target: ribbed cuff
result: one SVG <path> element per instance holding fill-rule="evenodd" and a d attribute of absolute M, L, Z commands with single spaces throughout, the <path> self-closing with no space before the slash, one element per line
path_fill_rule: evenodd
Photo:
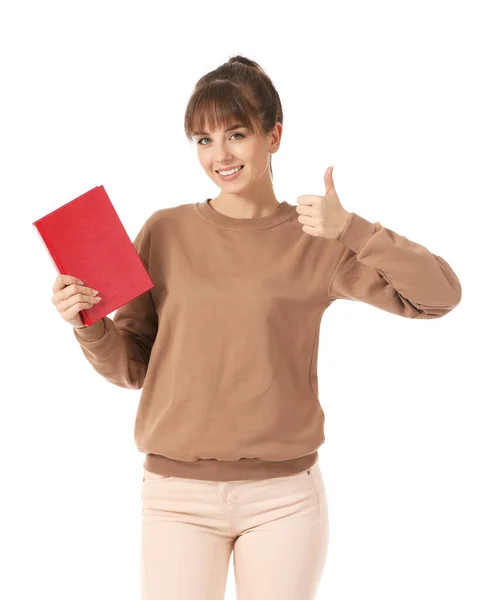
<path fill-rule="evenodd" d="M 340 242 L 348 247 L 356 253 L 359 253 L 366 243 L 375 232 L 376 228 L 375 224 L 353 212 L 352 212 L 345 228 L 338 240 Z"/>
<path fill-rule="evenodd" d="M 100 339 L 106 333 L 106 328 L 104 318 L 103 318 L 90 325 L 79 329 L 73 328 L 74 335 L 79 339 L 89 342 L 96 341 Z"/>

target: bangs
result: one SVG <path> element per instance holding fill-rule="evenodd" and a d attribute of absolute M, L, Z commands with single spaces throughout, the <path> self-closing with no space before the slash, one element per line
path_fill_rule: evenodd
<path fill-rule="evenodd" d="M 218 128 L 224 129 L 235 124 L 239 124 L 254 132 L 254 124 L 260 130 L 256 107 L 250 101 L 244 93 L 244 89 L 229 82 L 216 82 L 216 85 L 208 85 L 198 90 L 192 99 L 185 117 L 185 132 L 188 138 L 192 141 L 195 135 L 205 132 L 212 131 Z"/>

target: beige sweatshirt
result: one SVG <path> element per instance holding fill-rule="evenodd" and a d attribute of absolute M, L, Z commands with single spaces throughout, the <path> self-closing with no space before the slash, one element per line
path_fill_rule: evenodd
<path fill-rule="evenodd" d="M 72 330 L 87 360 L 99 374 L 115 385 L 141 391 L 133 435 L 139 451 L 145 453 L 144 468 L 168 476 L 220 481 L 268 478 L 291 475 L 307 469 L 317 461 L 319 447 L 324 443 L 324 414 L 319 399 L 317 369 L 320 324 L 323 313 L 337 299 L 360 301 L 405 318 L 428 319 L 445 316 L 461 301 L 461 283 L 447 262 L 421 245 L 353 212 L 341 236 L 337 241 L 304 233 L 295 206 L 283 201 L 272 214 L 259 218 L 235 218 L 221 214 L 206 201 L 159 209 L 148 218 L 133 241 L 155 287 L 116 310 L 113 320 L 107 316 L 88 327 Z"/>

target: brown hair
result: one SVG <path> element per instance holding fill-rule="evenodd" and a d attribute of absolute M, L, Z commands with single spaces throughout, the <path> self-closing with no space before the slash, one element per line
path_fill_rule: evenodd
<path fill-rule="evenodd" d="M 184 122 L 185 135 L 192 142 L 196 131 L 205 130 L 207 122 L 208 128 L 225 127 L 234 119 L 254 133 L 253 122 L 261 135 L 266 135 L 272 131 L 278 121 L 283 124 L 283 112 L 279 96 L 271 80 L 259 64 L 241 55 L 230 57 L 229 61 L 203 76 L 197 83 L 187 105 Z M 273 176 L 270 156 L 270 172 Z"/>

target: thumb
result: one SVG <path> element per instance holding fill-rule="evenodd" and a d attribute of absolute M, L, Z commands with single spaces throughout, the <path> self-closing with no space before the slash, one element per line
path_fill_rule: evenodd
<path fill-rule="evenodd" d="M 330 195 L 335 194 L 335 187 L 332 175 L 333 173 L 333 166 L 329 167 L 328 167 L 326 171 L 324 176 L 325 188 L 325 194 L 326 196 Z"/>

